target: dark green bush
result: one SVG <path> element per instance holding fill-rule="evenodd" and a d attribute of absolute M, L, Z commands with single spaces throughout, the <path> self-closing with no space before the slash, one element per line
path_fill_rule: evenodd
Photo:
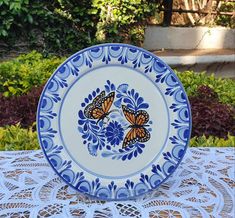
<path fill-rule="evenodd" d="M 55 0 L 51 1 L 29 0 L 4 0 L 0 2 L 0 39 L 10 47 L 14 46 L 15 42 L 28 42 L 29 47 L 37 48 L 46 53 L 58 52 L 62 54 L 72 53 L 80 49 L 99 42 L 129 42 L 133 44 L 140 44 L 143 40 L 144 27 L 148 18 L 155 14 L 159 1 L 148 0 L 134 0 L 130 1 L 114 0 L 82 0 L 78 1 L 70 0 Z"/>
<path fill-rule="evenodd" d="M 63 7 L 60 0 L 47 1 L 33 0 L 20 0 L 22 1 L 14 0 L 5 0 L 0 2 L 0 39 L 11 47 L 17 49 L 14 45 L 21 42 L 25 43 L 28 42 L 28 47 L 37 48 L 44 52 L 49 53 L 54 52 L 67 53 L 76 51 L 90 44 L 90 30 L 92 30 L 91 26 L 95 27 L 91 18 L 91 15 L 87 12 L 91 6 L 91 1 L 86 1 L 82 0 L 77 3 L 76 12 L 77 18 L 72 18 Z M 89 20 L 89 23 L 83 22 Z M 71 0 L 66 2 L 72 2 Z"/>

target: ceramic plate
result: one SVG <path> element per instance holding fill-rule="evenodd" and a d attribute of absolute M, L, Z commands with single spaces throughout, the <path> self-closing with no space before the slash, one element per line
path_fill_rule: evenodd
<path fill-rule="evenodd" d="M 102 44 L 85 49 L 71 56 L 55 71 L 47 83 L 42 93 L 39 103 L 37 117 L 37 127 L 40 144 L 50 164 L 57 174 L 69 185 L 80 192 L 100 199 L 115 200 L 132 198 L 150 191 L 156 188 L 172 174 L 184 156 L 190 136 L 191 128 L 191 117 L 189 103 L 185 92 L 179 80 L 172 70 L 161 60 L 153 54 L 143 49 L 134 46 L 123 44 Z"/>

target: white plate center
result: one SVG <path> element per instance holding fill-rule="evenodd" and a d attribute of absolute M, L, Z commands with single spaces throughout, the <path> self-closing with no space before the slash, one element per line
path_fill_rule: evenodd
<path fill-rule="evenodd" d="M 148 77 L 133 69 L 122 66 L 110 65 L 98 68 L 86 73 L 73 83 L 65 94 L 60 110 L 59 120 L 60 132 L 66 150 L 74 162 L 85 171 L 98 177 L 115 179 L 122 178 L 127 178 L 140 172 L 147 167 L 157 158 L 164 146 L 168 136 L 169 122 L 169 117 L 166 103 L 160 91 Z M 107 84 L 107 79 L 117 87 L 122 84 L 127 84 L 129 90 L 134 89 L 144 100 L 149 106 L 145 111 L 149 114 L 149 118 L 152 122 L 147 128 L 151 128 L 149 141 L 142 143 L 146 146 L 142 150 L 144 151 L 136 157 L 134 157 L 129 160 L 113 159 L 110 157 L 103 157 L 101 153 L 108 150 L 105 148 L 96 150 L 98 155 L 94 156 L 89 153 L 88 144 L 84 144 L 83 134 L 78 129 L 79 125 L 78 122 L 79 118 L 78 114 L 79 110 L 85 110 L 81 105 L 88 96 L 91 93 L 98 88 L 102 91 L 105 90 L 104 85 Z M 111 146 L 111 150 L 117 150 L 122 148 L 122 141 L 119 145 Z M 130 127 L 126 129 L 123 126 L 124 138 L 130 129 Z M 110 110 L 115 109 L 114 103 Z M 104 125 L 109 125 L 112 119 L 111 120 Z M 117 100 L 115 95 L 114 102 Z M 127 103 L 121 102 L 125 105 Z"/>

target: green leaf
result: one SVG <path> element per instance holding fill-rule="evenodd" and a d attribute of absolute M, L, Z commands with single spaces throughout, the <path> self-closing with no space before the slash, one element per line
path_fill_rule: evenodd
<path fill-rule="evenodd" d="M 33 22 L 33 18 L 29 13 L 27 16 L 28 22 L 32 24 Z"/>
<path fill-rule="evenodd" d="M 9 35 L 8 34 L 6 30 L 2 29 L 0 32 L 0 35 L 5 36 Z"/>

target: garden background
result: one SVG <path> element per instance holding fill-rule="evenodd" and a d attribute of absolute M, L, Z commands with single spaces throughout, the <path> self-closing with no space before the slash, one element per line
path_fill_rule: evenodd
<path fill-rule="evenodd" d="M 96 44 L 108 42 L 117 42 L 133 44 L 139 46 L 143 45 L 145 29 L 147 25 L 161 25 L 163 21 L 163 13 L 160 9 L 162 4 L 161 0 L 134 0 L 130 1 L 124 0 L 93 0 L 76 2 L 72 0 L 67 1 L 59 0 L 46 1 L 18 0 L 0 0 L 0 150 L 24 150 L 39 149 L 35 125 L 37 105 L 44 84 L 57 67 L 70 55 L 83 48 Z M 186 72 L 176 72 L 184 86 L 189 98 L 192 111 L 193 123 L 192 138 L 189 146 L 216 146 L 220 147 L 235 146 L 235 80 L 227 78 L 218 78 L 205 72 L 184 71 Z M 172 24 L 180 26 L 195 26 L 199 25 L 212 26 L 223 26 L 234 28 L 234 16 L 228 16 L 219 14 L 193 17 L 175 13 L 172 18 Z M 218 6 L 210 5 L 212 1 L 207 1 L 207 6 L 216 7 L 217 10 L 230 11 L 235 11 L 235 1 L 225 1 Z M 188 0 L 178 0 L 173 2 L 176 8 Z"/>

